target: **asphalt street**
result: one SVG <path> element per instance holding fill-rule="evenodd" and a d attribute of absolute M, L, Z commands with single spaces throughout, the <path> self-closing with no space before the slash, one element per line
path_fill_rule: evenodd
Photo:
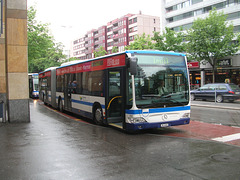
<path fill-rule="evenodd" d="M 177 137 L 160 134 L 141 133 L 137 134 L 128 134 L 110 127 L 105 127 L 99 126 L 80 120 L 75 120 L 59 113 L 45 106 L 39 101 L 30 101 L 31 123 L 14 124 L 4 123 L 0 124 L 0 179 L 70 179 L 129 179 L 180 179 L 178 180 L 187 179 L 195 180 L 202 179 L 213 179 L 236 180 L 240 179 L 240 150 L 239 146 L 231 145 L 215 141 L 194 139 L 196 138 Z"/>

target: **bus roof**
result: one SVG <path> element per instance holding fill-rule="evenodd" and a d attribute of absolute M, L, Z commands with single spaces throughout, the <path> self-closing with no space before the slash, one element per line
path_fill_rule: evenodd
<path fill-rule="evenodd" d="M 126 51 L 125 52 L 125 53 L 129 53 L 134 54 L 134 53 L 139 54 L 160 54 L 169 55 L 182 56 L 186 56 L 185 54 L 181 53 L 179 53 L 171 51 L 167 51 L 151 50 L 128 50 Z"/>
<path fill-rule="evenodd" d="M 38 73 L 28 73 L 28 75 L 34 76 L 38 76 Z"/>
<path fill-rule="evenodd" d="M 88 62 L 100 59 L 109 57 L 123 54 L 158 54 L 169 55 L 182 56 L 186 56 L 186 55 L 182 53 L 178 53 L 171 51 L 168 52 L 168 51 L 151 50 L 127 50 L 122 52 L 121 52 L 107 55 L 91 59 L 83 60 L 77 60 L 68 62 L 61 64 L 61 66 L 56 68 L 60 68 L 69 66 L 78 64 L 86 62 Z M 45 71 L 49 70 L 50 69 L 46 69 Z"/>
<path fill-rule="evenodd" d="M 53 69 L 55 69 L 59 67 L 50 67 L 41 72 L 39 72 L 39 74 L 49 71 Z"/>

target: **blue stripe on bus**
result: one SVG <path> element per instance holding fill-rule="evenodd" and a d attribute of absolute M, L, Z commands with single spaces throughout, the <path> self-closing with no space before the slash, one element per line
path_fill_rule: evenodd
<path fill-rule="evenodd" d="M 190 110 L 190 106 L 184 106 L 182 107 L 173 107 L 163 108 L 159 108 L 149 109 L 149 113 L 159 113 L 166 112 L 179 111 Z M 128 114 L 143 114 L 141 113 L 145 114 L 145 112 L 142 112 L 142 109 L 137 109 L 139 110 L 126 110 L 125 112 Z"/>

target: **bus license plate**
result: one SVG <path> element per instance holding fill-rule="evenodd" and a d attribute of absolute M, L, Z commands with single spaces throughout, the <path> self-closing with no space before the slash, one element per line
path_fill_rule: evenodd
<path fill-rule="evenodd" d="M 168 127 L 170 125 L 167 123 L 163 124 L 161 124 L 161 127 Z"/>

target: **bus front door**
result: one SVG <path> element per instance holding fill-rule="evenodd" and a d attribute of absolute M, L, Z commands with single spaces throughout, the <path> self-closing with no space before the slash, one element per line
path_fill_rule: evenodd
<path fill-rule="evenodd" d="M 124 102 L 123 94 L 124 96 L 123 78 L 123 71 L 122 69 L 118 69 L 116 70 L 109 70 L 108 73 L 108 85 L 107 106 L 107 120 L 109 124 L 113 123 L 117 124 L 122 127 L 124 118 L 124 105 L 123 100 Z"/>

